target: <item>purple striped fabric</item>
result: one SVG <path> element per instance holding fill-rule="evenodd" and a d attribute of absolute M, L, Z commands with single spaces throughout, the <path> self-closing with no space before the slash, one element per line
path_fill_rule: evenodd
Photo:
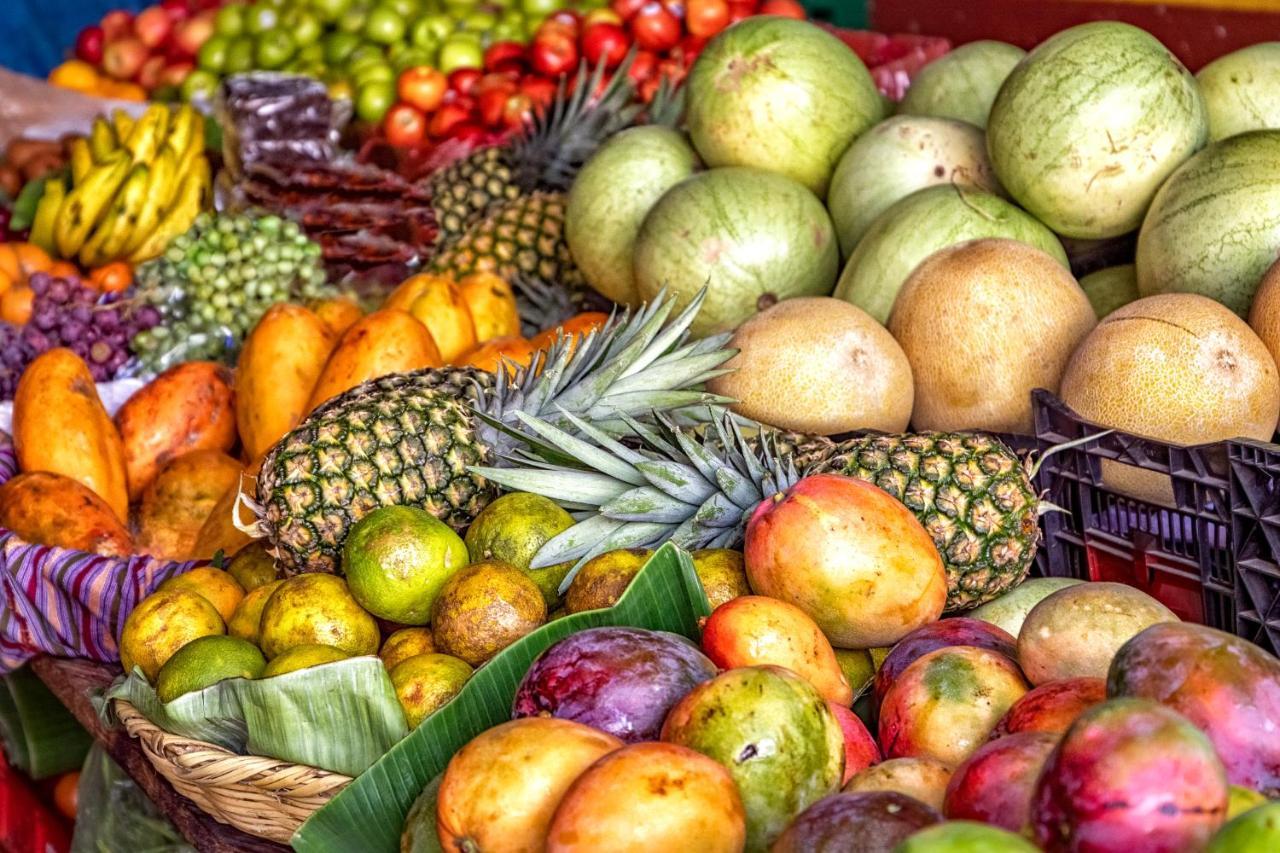
<path fill-rule="evenodd" d="M 104 661 L 118 661 L 117 637 L 133 607 L 163 581 L 203 563 L 199 562 L 176 563 L 140 556 L 124 559 L 26 543 L 9 530 L 0 528 L 0 673 L 11 671 L 39 653 Z M 16 456 L 9 436 L 0 431 L 0 485 L 17 473 Z"/>

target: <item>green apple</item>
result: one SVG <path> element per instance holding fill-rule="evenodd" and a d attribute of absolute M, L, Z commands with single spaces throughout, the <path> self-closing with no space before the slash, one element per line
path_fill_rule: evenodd
<path fill-rule="evenodd" d="M 349 53 L 346 60 L 347 67 L 352 68 L 369 61 L 385 62 L 385 50 L 379 46 L 363 42 Z"/>
<path fill-rule="evenodd" d="M 417 46 L 411 46 L 401 51 L 393 58 L 392 63 L 397 76 L 410 68 L 425 66 L 434 66 L 438 55 L 438 51 L 433 51 Z"/>
<path fill-rule="evenodd" d="M 438 13 L 423 15 L 415 22 L 411 34 L 411 41 L 415 44 L 422 47 L 436 47 L 455 30 L 454 21 L 446 15 Z"/>
<path fill-rule="evenodd" d="M 240 38 L 230 42 L 226 55 L 223 70 L 226 75 L 243 73 L 253 69 L 255 60 L 254 55 L 255 41 L 248 38 Z"/>
<path fill-rule="evenodd" d="M 342 32 L 331 32 L 323 37 L 324 53 L 324 60 L 331 65 L 337 65 L 346 61 L 350 55 L 361 43 L 360 37 L 352 33 Z"/>
<path fill-rule="evenodd" d="M 562 0 L 520 0 L 520 7 L 525 14 L 530 16 L 545 17 L 559 10 L 563 5 Z"/>
<path fill-rule="evenodd" d="M 275 69 L 283 66 L 296 54 L 297 46 L 292 36 L 285 29 L 274 29 L 259 36 L 255 45 L 255 61 L 258 68 L 267 69 Z"/>
<path fill-rule="evenodd" d="M 353 80 L 358 88 L 363 88 L 371 84 L 383 82 L 394 84 L 396 77 L 395 73 L 390 64 L 370 64 L 352 72 Z"/>
<path fill-rule="evenodd" d="M 373 82 L 358 88 L 355 103 L 355 111 L 358 118 L 367 122 L 380 122 L 386 112 L 395 101 L 395 85 L 391 82 Z"/>
<path fill-rule="evenodd" d="M 356 4 L 354 3 L 346 9 L 337 22 L 337 29 L 343 32 L 354 33 L 362 33 L 370 9 L 368 5 L 362 3 Z"/>
<path fill-rule="evenodd" d="M 498 23 L 498 18 L 493 12 L 478 9 L 471 12 L 462 18 L 461 25 L 464 30 L 480 33 L 489 32 Z"/>
<path fill-rule="evenodd" d="M 245 15 L 244 28 L 246 32 L 252 35 L 258 35 L 263 34 L 273 29 L 279 24 L 280 19 L 279 10 L 269 5 L 259 3 L 247 8 Z"/>
<path fill-rule="evenodd" d="M 304 46 L 317 43 L 323 32 L 323 24 L 316 15 L 303 9 L 299 9 L 289 14 L 286 18 L 288 28 L 292 36 L 299 46 Z"/>
<path fill-rule="evenodd" d="M 220 35 L 214 35 L 204 42 L 197 53 L 196 61 L 199 68 L 216 74 L 224 71 L 226 67 L 228 50 L 231 42 L 228 36 Z"/>
<path fill-rule="evenodd" d="M 394 9 L 386 5 L 378 5 L 371 10 L 366 20 L 363 32 L 366 39 L 386 46 L 404 39 L 406 28 L 405 21 Z"/>
<path fill-rule="evenodd" d="M 439 69 L 447 75 L 458 68 L 482 68 L 484 49 L 478 34 L 467 32 L 459 32 L 451 35 L 443 42 L 439 57 Z"/>
<path fill-rule="evenodd" d="M 325 66 L 325 61 L 324 46 L 318 42 L 301 46 L 295 59 L 310 66 L 318 66 L 322 68 Z"/>
<path fill-rule="evenodd" d="M 309 6 L 325 23 L 336 23 L 351 4 L 351 0 L 310 0 Z"/>
<path fill-rule="evenodd" d="M 416 19 L 422 10 L 419 0 L 384 0 L 384 4 L 394 10 L 396 14 L 406 21 L 410 21 Z"/>
<path fill-rule="evenodd" d="M 219 84 L 217 76 L 207 71 L 196 69 L 185 78 L 180 88 L 181 95 L 184 101 L 191 102 L 196 100 L 212 98 L 216 92 Z"/>
<path fill-rule="evenodd" d="M 221 7 L 214 16 L 214 30 L 216 34 L 231 37 L 239 35 L 245 30 L 247 6 L 240 4 L 232 4 Z"/>

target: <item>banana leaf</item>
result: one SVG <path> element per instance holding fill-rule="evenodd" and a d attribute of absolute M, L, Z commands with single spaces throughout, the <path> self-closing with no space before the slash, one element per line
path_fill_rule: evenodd
<path fill-rule="evenodd" d="M 689 554 L 668 542 L 652 556 L 614 607 L 571 615 L 552 622 L 514 643 L 478 671 L 457 695 L 306 821 L 292 837 L 292 847 L 301 853 L 328 853 L 335 850 L 359 850 L 363 853 L 397 853 L 407 813 L 431 780 L 443 772 L 452 755 L 479 733 L 510 718 L 516 688 L 536 656 L 556 642 L 584 629 L 608 626 L 632 626 L 674 632 L 696 640 L 700 621 L 711 612 Z"/>
<path fill-rule="evenodd" d="M 403 713 L 381 660 L 367 656 L 325 664 L 265 679 L 228 679 L 163 704 L 139 670 L 110 686 L 104 697 L 123 699 L 134 705 L 148 720 L 167 732 L 219 745 L 234 752 L 271 757 L 354 776 L 369 767 L 408 732 Z"/>
<path fill-rule="evenodd" d="M 91 737 L 73 716 L 28 667 L 23 667 L 0 679 L 0 742 L 12 765 L 38 780 L 76 769 L 82 764 L 91 744 Z"/>

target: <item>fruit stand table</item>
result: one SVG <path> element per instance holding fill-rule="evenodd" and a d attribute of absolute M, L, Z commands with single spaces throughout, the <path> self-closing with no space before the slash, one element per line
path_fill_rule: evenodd
<path fill-rule="evenodd" d="M 253 837 L 216 821 L 174 790 L 151 766 L 136 741 L 121 728 L 107 728 L 101 724 L 89 698 L 92 693 L 106 687 L 120 672 L 118 666 L 82 660 L 42 657 L 31 662 L 32 670 L 127 773 L 131 776 L 187 841 L 203 853 L 270 853 L 287 850 L 284 846 Z"/>

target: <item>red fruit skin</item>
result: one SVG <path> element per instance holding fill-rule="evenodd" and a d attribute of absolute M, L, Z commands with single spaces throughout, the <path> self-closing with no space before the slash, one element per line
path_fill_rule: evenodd
<path fill-rule="evenodd" d="M 533 100 L 527 94 L 517 93 L 508 96 L 503 110 L 502 119 L 503 126 L 512 130 L 520 129 L 533 120 L 535 107 Z"/>
<path fill-rule="evenodd" d="M 877 672 L 874 688 L 877 705 L 881 702 L 896 679 L 910 664 L 927 653 L 949 646 L 974 646 L 999 652 L 1012 660 L 1017 661 L 1017 640 L 1006 631 L 986 621 L 965 617 L 950 617 L 918 628 L 898 642 L 885 658 Z"/>
<path fill-rule="evenodd" d="M 897 792 L 876 791 L 832 794 L 814 803 L 796 817 L 770 848 L 770 853 L 876 853 L 893 850 L 910 836 L 922 829 L 942 821 L 942 817 L 936 810 L 912 797 Z"/>
<path fill-rule="evenodd" d="M 552 31 L 538 34 L 531 47 L 531 66 L 538 72 L 555 78 L 568 73 L 576 67 L 579 58 L 577 46 L 573 37 L 563 32 Z"/>
<path fill-rule="evenodd" d="M 77 36 L 74 48 L 76 58 L 95 66 L 102 62 L 105 37 L 102 27 L 95 25 L 90 25 L 82 29 Z"/>
<path fill-rule="evenodd" d="M 186 0 L 161 0 L 159 5 L 170 17 L 175 22 L 183 20 L 187 18 L 191 11 Z"/>
<path fill-rule="evenodd" d="M 504 113 L 509 96 L 508 91 L 501 89 L 491 89 L 479 95 L 478 100 L 478 107 L 481 121 L 486 127 L 495 128 L 502 126 Z"/>
<path fill-rule="evenodd" d="M 534 74 L 524 75 L 519 84 L 520 91 L 531 99 L 536 107 L 545 107 L 550 105 L 555 98 L 557 86 L 554 81 L 542 76 Z"/>
<path fill-rule="evenodd" d="M 625 21 L 631 18 L 646 4 L 647 0 L 611 0 L 609 6 L 621 19 Z"/>
<path fill-rule="evenodd" d="M 426 117 L 422 111 L 409 104 L 397 102 L 387 113 L 383 121 L 383 129 L 389 143 L 396 148 L 411 148 L 422 144 L 425 139 L 427 127 Z"/>
<path fill-rule="evenodd" d="M 448 76 L 448 88 L 463 95 L 470 95 L 483 73 L 478 69 L 466 68 L 453 70 Z"/>
<path fill-rule="evenodd" d="M 149 91 L 153 90 L 160 85 L 162 73 L 166 65 L 166 59 L 160 55 L 154 55 L 147 58 L 137 73 L 136 82 L 145 89 Z"/>
<path fill-rule="evenodd" d="M 845 751 L 845 767 L 841 785 L 845 785 L 857 773 L 881 761 L 880 750 L 873 737 L 860 718 L 848 708 L 827 700 L 827 704 L 835 717 L 844 735 Z"/>
<path fill-rule="evenodd" d="M 435 139 L 445 138 L 453 134 L 459 126 L 468 121 L 470 117 L 470 110 L 456 103 L 442 105 L 434 114 L 428 123 L 427 132 L 429 136 Z"/>
<path fill-rule="evenodd" d="M 133 15 L 129 12 L 122 10 L 114 10 L 104 15 L 100 23 L 106 41 L 115 41 L 132 34 Z"/>
<path fill-rule="evenodd" d="M 509 41 L 500 41 L 492 44 L 484 53 L 484 68 L 490 72 L 521 72 L 527 64 L 527 54 L 525 46 L 521 43 Z"/>
<path fill-rule="evenodd" d="M 591 67 L 595 67 L 602 62 L 610 69 L 617 67 L 626 56 L 630 46 L 630 41 L 625 31 L 620 25 L 609 23 L 599 23 L 587 27 L 583 32 L 581 42 L 583 55 Z"/>
<path fill-rule="evenodd" d="M 637 52 L 627 72 L 628 76 L 633 82 L 641 83 L 650 79 L 657 68 L 658 58 L 653 52 L 641 50 Z"/>
<path fill-rule="evenodd" d="M 1225 770 L 1208 739 L 1178 712 L 1144 699 L 1115 699 L 1090 708 L 1071 727 L 1047 760 L 1032 797 L 1031 816 L 1035 841 L 1048 853 L 1183 853 L 1203 849 L 1227 813 L 1228 787 Z"/>
<path fill-rule="evenodd" d="M 726 0 L 688 0 L 685 22 L 687 29 L 692 35 L 704 38 L 709 38 L 715 35 L 728 26 L 731 15 L 729 4 Z"/>
<path fill-rule="evenodd" d="M 1256 790 L 1271 798 L 1280 797 L 1280 661 L 1244 639 L 1205 626 L 1179 622 L 1154 625 L 1129 640 L 1114 656 L 1107 680 L 1108 697 L 1131 696 L 1154 700 L 1179 712 L 1207 734 L 1226 767 L 1230 783 Z"/>
<path fill-rule="evenodd" d="M 148 57 L 148 49 L 139 39 L 127 37 L 116 41 L 108 41 L 105 46 L 102 67 L 108 75 L 118 80 L 131 80 L 138 74 Z"/>
<path fill-rule="evenodd" d="M 174 31 L 173 40 L 174 46 L 178 48 L 185 57 L 194 58 L 203 44 L 214 34 L 214 17 L 217 12 L 205 11 L 177 24 Z"/>
<path fill-rule="evenodd" d="M 141 11 L 133 22 L 133 29 L 138 38 L 149 48 L 156 48 L 166 41 L 172 32 L 174 20 L 162 7 L 154 6 Z"/>
<path fill-rule="evenodd" d="M 971 820 L 991 824 L 1020 834 L 1029 823 L 1031 799 L 1039 774 L 1058 740 L 1056 735 L 1043 732 L 1023 732 L 986 744 L 956 768 L 948 785 L 944 800 L 943 813 L 950 820 Z"/>
<path fill-rule="evenodd" d="M 194 64 L 190 62 L 179 62 L 167 65 L 161 70 L 159 82 L 163 85 L 180 86 L 185 79 L 194 69 Z"/>
<path fill-rule="evenodd" d="M 1014 704 L 992 732 L 992 739 L 1023 732 L 1064 733 L 1083 712 L 1106 699 L 1106 685 L 1104 679 L 1089 677 L 1079 677 L 1048 682 L 1032 689 Z"/>
<path fill-rule="evenodd" d="M 766 0 L 760 6 L 758 11 L 759 15 L 771 15 L 805 20 L 807 15 L 803 6 L 795 0 Z"/>
<path fill-rule="evenodd" d="M 756 14 L 756 4 L 747 2 L 734 2 L 730 1 L 730 16 L 728 25 L 730 26 Z"/>
<path fill-rule="evenodd" d="M 681 21 L 657 0 L 651 0 L 642 6 L 629 23 L 635 41 L 641 48 L 661 53 L 671 50 L 678 44 L 682 35 Z"/>

